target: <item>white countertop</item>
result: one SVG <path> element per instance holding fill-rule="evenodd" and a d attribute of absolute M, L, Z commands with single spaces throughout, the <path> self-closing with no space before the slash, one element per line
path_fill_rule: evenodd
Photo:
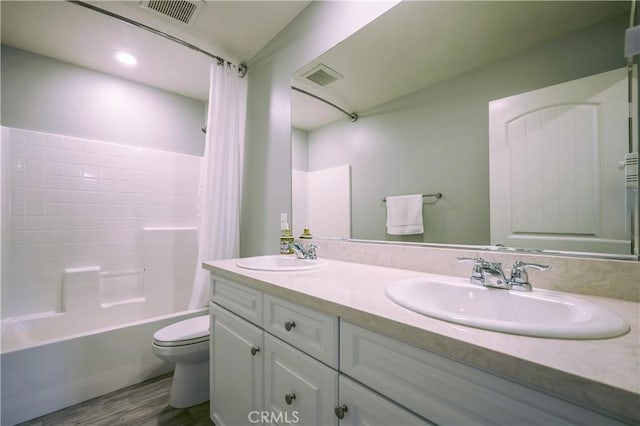
<path fill-rule="evenodd" d="M 247 270 L 236 266 L 236 259 L 203 263 L 203 267 L 215 274 L 301 304 L 336 315 L 349 322 L 493 373 L 590 407 L 614 413 L 623 418 L 640 421 L 640 303 L 598 297 L 572 295 L 607 307 L 622 316 L 631 326 L 631 331 L 620 337 L 596 340 L 571 340 L 530 337 L 500 333 L 463 326 L 432 318 L 413 312 L 394 303 L 386 297 L 384 289 L 387 284 L 400 279 L 419 276 L 434 277 L 438 275 L 408 270 L 345 262 L 327 259 L 328 265 L 323 269 L 299 272 L 279 272 Z"/>

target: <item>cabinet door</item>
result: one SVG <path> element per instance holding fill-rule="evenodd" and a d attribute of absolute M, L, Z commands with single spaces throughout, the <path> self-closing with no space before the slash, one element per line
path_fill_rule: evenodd
<path fill-rule="evenodd" d="M 419 425 L 424 426 L 433 424 L 423 419 L 343 375 L 340 375 L 339 382 L 339 405 L 336 409 L 336 414 L 340 419 L 340 426 L 397 425 L 410 426 Z"/>
<path fill-rule="evenodd" d="M 268 423 L 273 425 L 296 424 L 308 426 L 316 425 L 320 426 L 337 425 L 338 420 L 334 413 L 334 409 L 337 403 L 337 389 L 338 375 L 336 371 L 265 332 L 265 409 L 269 416 Z"/>
<path fill-rule="evenodd" d="M 250 423 L 249 419 L 252 413 L 261 412 L 263 405 L 263 374 L 264 370 L 263 353 L 263 331 L 255 326 L 211 302 L 210 309 L 212 317 L 212 327 L 210 371 L 211 377 L 210 409 L 211 418 L 217 426 L 227 426 L 246 425 Z"/>
<path fill-rule="evenodd" d="M 620 425 L 616 420 L 546 394 L 438 355 L 342 321 L 340 329 L 340 368 L 345 374 L 432 422 L 444 426 L 472 425 L 476 426 L 551 425 L 589 425 L 593 426 Z"/>

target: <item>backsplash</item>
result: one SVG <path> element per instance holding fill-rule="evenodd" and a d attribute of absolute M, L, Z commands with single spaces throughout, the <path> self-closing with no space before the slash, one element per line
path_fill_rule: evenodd
<path fill-rule="evenodd" d="M 412 245 L 403 245 L 318 239 L 317 243 L 320 247 L 318 251 L 319 257 L 382 266 L 399 268 L 439 274 L 467 277 L 471 275 L 471 264 L 457 262 L 457 257 L 481 257 L 489 261 L 502 262 L 505 269 L 510 269 L 515 260 L 550 265 L 551 269 L 545 272 L 530 270 L 529 277 L 534 289 L 542 288 L 580 294 L 606 297 L 636 302 L 640 302 L 640 261 L 611 260 L 535 254 L 507 253 L 428 247 Z"/>
<path fill-rule="evenodd" d="M 2 127 L 2 183 L 3 221 L 2 318 L 52 311 L 62 310 L 61 285 L 64 269 L 99 266 L 100 271 L 117 273 L 122 271 L 146 269 L 146 276 L 151 273 L 145 254 L 149 246 L 146 228 L 167 228 L 180 231 L 180 245 L 170 244 L 174 254 L 171 259 L 177 266 L 192 262 L 191 271 L 195 266 L 196 198 L 201 157 L 157 150 L 11 128 Z M 194 229 L 185 234 L 181 228 Z"/>

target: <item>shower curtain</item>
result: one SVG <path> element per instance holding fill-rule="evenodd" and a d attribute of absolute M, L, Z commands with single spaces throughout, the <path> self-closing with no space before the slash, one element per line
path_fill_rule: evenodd
<path fill-rule="evenodd" d="M 237 257 L 239 253 L 239 229 L 244 141 L 247 89 L 247 79 L 238 77 L 237 68 L 227 63 L 219 64 L 212 63 L 210 71 L 210 86 L 204 157 L 201 166 L 198 194 L 198 255 L 189 309 L 207 306 L 209 298 L 209 274 L 201 266 L 204 261 L 216 260 Z"/>

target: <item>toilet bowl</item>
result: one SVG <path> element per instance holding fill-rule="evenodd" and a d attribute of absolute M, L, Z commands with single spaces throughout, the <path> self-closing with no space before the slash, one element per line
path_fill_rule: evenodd
<path fill-rule="evenodd" d="M 209 400 L 209 315 L 203 315 L 175 323 L 161 329 L 153 335 L 153 352 L 159 358 L 175 364 L 173 379 L 171 387 L 169 404 L 176 408 L 183 408 L 193 406 Z"/>

